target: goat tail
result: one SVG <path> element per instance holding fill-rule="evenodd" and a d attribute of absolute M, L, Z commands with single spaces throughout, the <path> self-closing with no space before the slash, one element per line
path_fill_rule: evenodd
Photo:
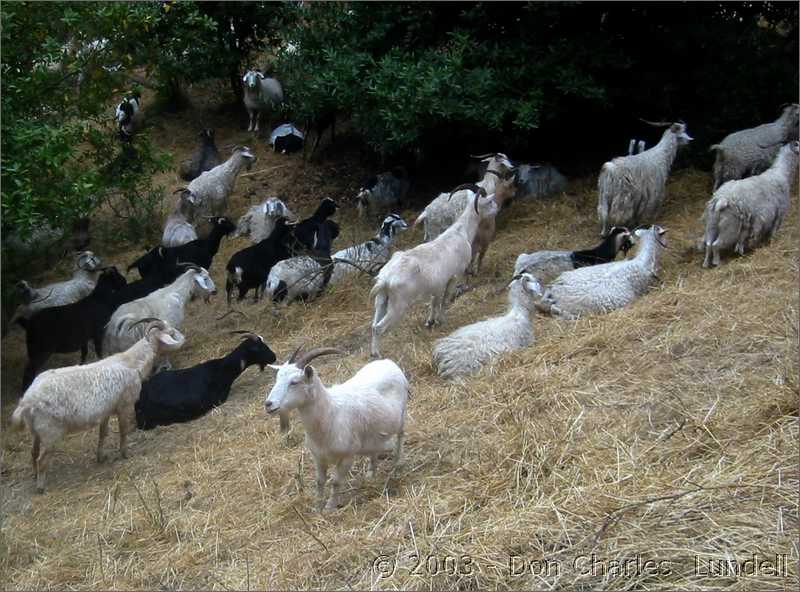
<path fill-rule="evenodd" d="M 10 418 L 10 428 L 15 431 L 21 430 L 25 426 L 30 427 L 31 423 L 30 410 L 26 405 L 20 404 L 13 413 Z"/>
<path fill-rule="evenodd" d="M 387 289 L 387 284 L 385 279 L 378 276 L 376 279 L 375 283 L 370 291 L 369 296 L 371 298 L 375 298 L 378 294 L 385 293 Z"/>
<path fill-rule="evenodd" d="M 716 144 L 709 146 L 709 150 L 710 152 L 721 151 L 722 149 L 721 145 L 717 144 Z"/>
<path fill-rule="evenodd" d="M 719 232 L 719 220 L 721 212 L 727 208 L 729 204 L 725 198 L 721 198 L 713 201 L 709 204 L 706 210 L 706 224 L 704 241 L 707 246 L 712 244 L 717 239 Z"/>

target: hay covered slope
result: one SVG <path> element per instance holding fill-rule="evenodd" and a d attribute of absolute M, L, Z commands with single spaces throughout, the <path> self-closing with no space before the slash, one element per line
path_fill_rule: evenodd
<path fill-rule="evenodd" d="M 235 384 L 229 402 L 199 421 L 134 435 L 130 459 L 99 466 L 93 461 L 94 431 L 65 439 L 53 457 L 46 496 L 32 495 L 29 435 L 8 434 L 3 467 L 3 551 L 0 560 L 8 588 L 342 589 L 347 588 L 527 589 L 577 585 L 610 589 L 745 588 L 759 582 L 789 589 L 796 585 L 798 519 L 797 202 L 778 238 L 770 245 L 712 271 L 701 269 L 702 256 L 686 249 L 702 231 L 698 220 L 708 195 L 709 175 L 685 170 L 672 176 L 662 223 L 670 232 L 660 285 L 630 308 L 572 323 L 536 316 L 534 347 L 501 358 L 497 365 L 458 387 L 438 379 L 429 365 L 434 338 L 503 309 L 506 295 L 495 293 L 510 277 L 515 257 L 525 249 L 586 247 L 597 241 L 594 178 L 574 183 L 564 198 L 539 204 L 515 204 L 499 223 L 499 239 L 490 249 L 476 288 L 452 304 L 444 327 L 430 332 L 423 328 L 424 309 L 384 338 L 382 351 L 405 369 L 412 386 L 404 463 L 383 492 L 390 463 L 371 481 L 364 480 L 364 464 L 357 463 L 350 477 L 347 506 L 334 513 L 317 513 L 313 464 L 302 443 L 303 428 L 295 418 L 288 442 L 279 435 L 276 420 L 265 418 L 262 404 L 273 375 L 250 370 Z M 249 318 L 214 319 L 224 310 L 224 297 L 209 307 L 191 303 L 186 328 L 189 346 L 174 359 L 182 367 L 227 352 L 235 343 L 221 329 L 258 329 L 282 359 L 299 344 L 341 346 L 351 355 L 316 361 L 325 382 L 343 381 L 366 361 L 370 318 L 369 283 L 364 278 L 328 293 L 310 306 L 295 305 L 276 318 L 263 306 L 241 305 Z M 762 559 L 785 553 L 787 576 L 715 576 L 721 563 L 750 560 L 754 552 Z M 242 243 L 224 242 L 211 275 L 224 286 L 223 263 Z M 346 230 L 357 224 L 350 210 L 337 216 Z M 421 231 L 410 231 L 400 238 L 405 246 L 419 240 Z"/>

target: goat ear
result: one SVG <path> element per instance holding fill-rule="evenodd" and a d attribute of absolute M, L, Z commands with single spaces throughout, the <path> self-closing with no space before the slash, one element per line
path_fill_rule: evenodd
<path fill-rule="evenodd" d="M 307 382 L 312 380 L 314 376 L 315 371 L 313 367 L 314 366 L 309 365 L 304 368 L 304 377 Z"/>

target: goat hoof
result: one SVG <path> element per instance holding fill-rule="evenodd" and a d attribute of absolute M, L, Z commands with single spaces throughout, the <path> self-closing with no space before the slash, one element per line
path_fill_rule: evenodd
<path fill-rule="evenodd" d="M 36 486 L 36 493 L 40 495 L 43 494 L 45 490 L 44 487 Z"/>
<path fill-rule="evenodd" d="M 108 460 L 108 456 L 104 453 L 102 454 L 98 454 L 97 456 L 97 460 L 98 464 L 102 464 L 106 462 Z"/>

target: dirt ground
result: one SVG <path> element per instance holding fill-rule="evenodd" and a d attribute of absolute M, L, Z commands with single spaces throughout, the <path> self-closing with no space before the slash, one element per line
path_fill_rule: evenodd
<path fill-rule="evenodd" d="M 3 434 L 1 569 L 5 589 L 488 589 L 756 589 L 796 589 L 798 552 L 798 213 L 796 196 L 784 228 L 772 244 L 707 271 L 690 247 L 702 231 L 699 219 L 710 191 L 710 174 L 689 169 L 673 173 L 661 222 L 669 231 L 660 284 L 628 309 L 571 322 L 536 316 L 534 346 L 504 357 L 462 385 L 445 382 L 430 367 L 434 339 L 505 308 L 505 286 L 518 253 L 547 248 L 585 248 L 597 242 L 595 177 L 573 180 L 565 193 L 551 200 L 515 204 L 498 217 L 498 236 L 472 289 L 452 304 L 444 326 L 428 331 L 422 306 L 382 341 L 382 351 L 404 369 L 411 383 L 405 456 L 394 476 L 386 460 L 375 478 L 367 481 L 361 461 L 354 466 L 341 510 L 318 512 L 312 461 L 303 444 L 303 428 L 296 417 L 287 439 L 262 409 L 275 372 L 248 369 L 235 384 L 228 402 L 197 421 L 134 434 L 129 459 L 94 462 L 95 430 L 65 438 L 53 456 L 45 495 L 34 494 L 28 433 Z M 190 302 L 184 328 L 188 343 L 172 360 L 180 368 L 228 353 L 238 342 L 229 329 L 257 330 L 282 360 L 299 345 L 340 347 L 347 356 L 321 358 L 314 364 L 327 384 L 343 381 L 368 361 L 369 280 L 363 276 L 329 291 L 315 301 L 274 312 L 267 303 L 236 305 L 244 314 L 218 319 L 225 311 L 224 262 L 248 241 L 225 239 L 210 271 L 221 293 L 209 304 Z M 300 215 L 308 215 L 322 197 L 332 196 L 344 205 L 336 217 L 343 229 L 337 247 L 368 238 L 376 229 L 358 220 L 351 202 L 361 179 L 375 172 L 351 149 L 329 146 L 317 162 L 271 153 L 263 140 L 254 140 L 239 120 L 206 104 L 150 123 L 158 144 L 183 159 L 193 148 L 199 124 L 215 127 L 219 148 L 247 143 L 259 157 L 250 175 L 239 179 L 231 203 L 231 218 L 270 194 L 282 197 Z M 2 342 L 3 426 L 17 401 L 25 356 L 24 335 L 17 327 Z M 754 556 L 778 564 L 774 573 L 731 571 Z M 124 268 L 141 253 L 143 245 L 118 252 L 109 244 L 110 262 Z M 414 196 L 423 203 L 443 187 L 423 179 Z M 399 236 L 400 249 L 421 241 L 418 228 Z M 52 357 L 50 367 L 78 363 L 76 354 Z M 158 180 L 170 190 L 179 185 L 171 171 Z M 63 277 L 68 271 L 60 266 L 37 280 Z M 108 447 L 117 443 L 114 423 Z M 410 223 L 417 211 L 402 212 Z"/>

